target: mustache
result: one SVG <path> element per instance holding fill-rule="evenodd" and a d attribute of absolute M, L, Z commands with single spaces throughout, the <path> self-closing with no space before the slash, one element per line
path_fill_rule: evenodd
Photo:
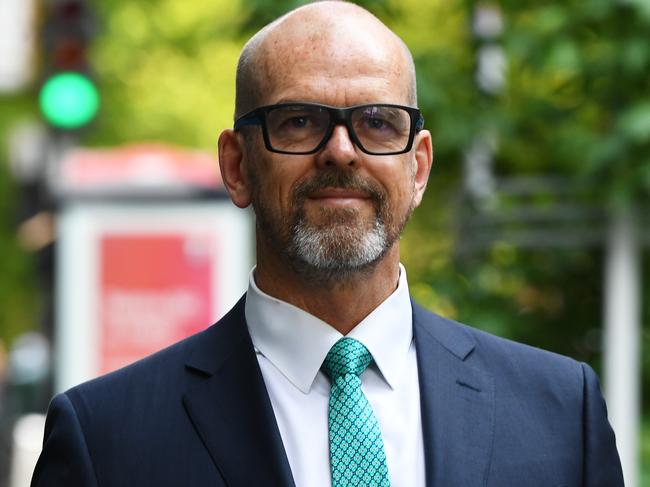
<path fill-rule="evenodd" d="M 316 192 L 328 188 L 332 188 L 352 190 L 364 193 L 378 204 L 383 204 L 387 198 L 385 191 L 376 183 L 360 176 L 359 173 L 342 170 L 337 168 L 319 172 L 314 176 L 299 183 L 295 188 L 293 194 L 294 202 L 301 202 Z"/>

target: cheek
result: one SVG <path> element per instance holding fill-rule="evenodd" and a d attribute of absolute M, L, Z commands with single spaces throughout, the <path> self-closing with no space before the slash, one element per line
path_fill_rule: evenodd
<path fill-rule="evenodd" d="M 280 201 L 278 195 L 281 187 L 280 183 L 282 180 L 277 173 L 273 170 L 274 166 L 267 158 L 257 157 L 254 165 L 251 169 L 251 182 L 255 196 L 258 205 L 270 210 L 274 213 L 277 213 L 278 202 Z"/>
<path fill-rule="evenodd" d="M 277 178 L 272 174 L 265 174 L 260 185 L 259 197 L 262 201 L 260 202 L 268 208 L 272 209 L 275 213 L 283 213 L 283 208 L 287 199 L 286 194 L 287 190 L 282 183 L 281 179 Z"/>
<path fill-rule="evenodd" d="M 306 176 L 301 169 L 302 165 L 297 161 L 278 161 L 268 160 L 264 162 L 263 178 L 260 185 L 262 189 L 260 197 L 264 198 L 264 203 L 267 207 L 271 207 L 280 215 L 288 215 L 293 211 L 292 204 L 293 196 L 295 188 Z"/>
<path fill-rule="evenodd" d="M 390 201 L 391 206 L 396 210 L 400 208 L 405 208 L 410 206 L 413 199 L 414 193 L 415 176 L 413 168 L 408 159 L 399 159 L 384 163 L 379 163 L 376 168 L 380 170 L 375 173 L 375 178 L 384 188 Z"/>

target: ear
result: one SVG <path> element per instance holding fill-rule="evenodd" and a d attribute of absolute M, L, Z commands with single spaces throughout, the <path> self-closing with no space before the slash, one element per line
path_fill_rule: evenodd
<path fill-rule="evenodd" d="M 415 193 L 413 202 L 415 207 L 419 206 L 421 202 L 426 188 L 432 165 L 433 158 L 432 151 L 432 141 L 430 132 L 427 130 L 422 130 L 417 134 L 414 142 L 415 174 Z"/>
<path fill-rule="evenodd" d="M 250 205 L 251 201 L 251 195 L 250 180 L 248 176 L 248 169 L 241 135 L 231 129 L 226 129 L 220 135 L 218 141 L 218 152 L 220 169 L 223 183 L 233 203 L 240 208 L 244 208 Z"/>

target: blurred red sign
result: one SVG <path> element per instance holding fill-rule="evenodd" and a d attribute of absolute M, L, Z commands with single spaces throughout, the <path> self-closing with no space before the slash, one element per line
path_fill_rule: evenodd
<path fill-rule="evenodd" d="M 217 157 L 202 151 L 187 150 L 160 144 L 137 144 L 117 148 L 103 149 L 76 148 L 71 151 L 65 156 L 55 183 L 61 192 L 68 193 L 124 192 L 135 189 L 155 189 L 194 188 L 210 190 L 222 189 L 222 184 Z"/>
<path fill-rule="evenodd" d="M 216 267 L 213 236 L 209 234 L 202 235 L 177 233 L 167 234 L 132 234 L 104 234 L 100 241 L 100 298 L 99 373 L 109 372 L 165 347 L 201 329 L 211 322 L 215 310 L 213 283 L 213 271 Z"/>

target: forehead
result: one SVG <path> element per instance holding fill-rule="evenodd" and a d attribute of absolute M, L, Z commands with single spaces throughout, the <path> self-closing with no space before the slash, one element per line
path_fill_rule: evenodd
<path fill-rule="evenodd" d="M 362 19 L 341 20 L 336 22 L 329 18 L 295 19 L 290 18 L 270 33 L 261 47 L 259 54 L 258 72 L 263 104 L 269 104 L 287 101 L 315 101 L 342 106 L 368 102 L 407 103 L 411 76 L 405 48 L 393 34 L 379 22 Z"/>

